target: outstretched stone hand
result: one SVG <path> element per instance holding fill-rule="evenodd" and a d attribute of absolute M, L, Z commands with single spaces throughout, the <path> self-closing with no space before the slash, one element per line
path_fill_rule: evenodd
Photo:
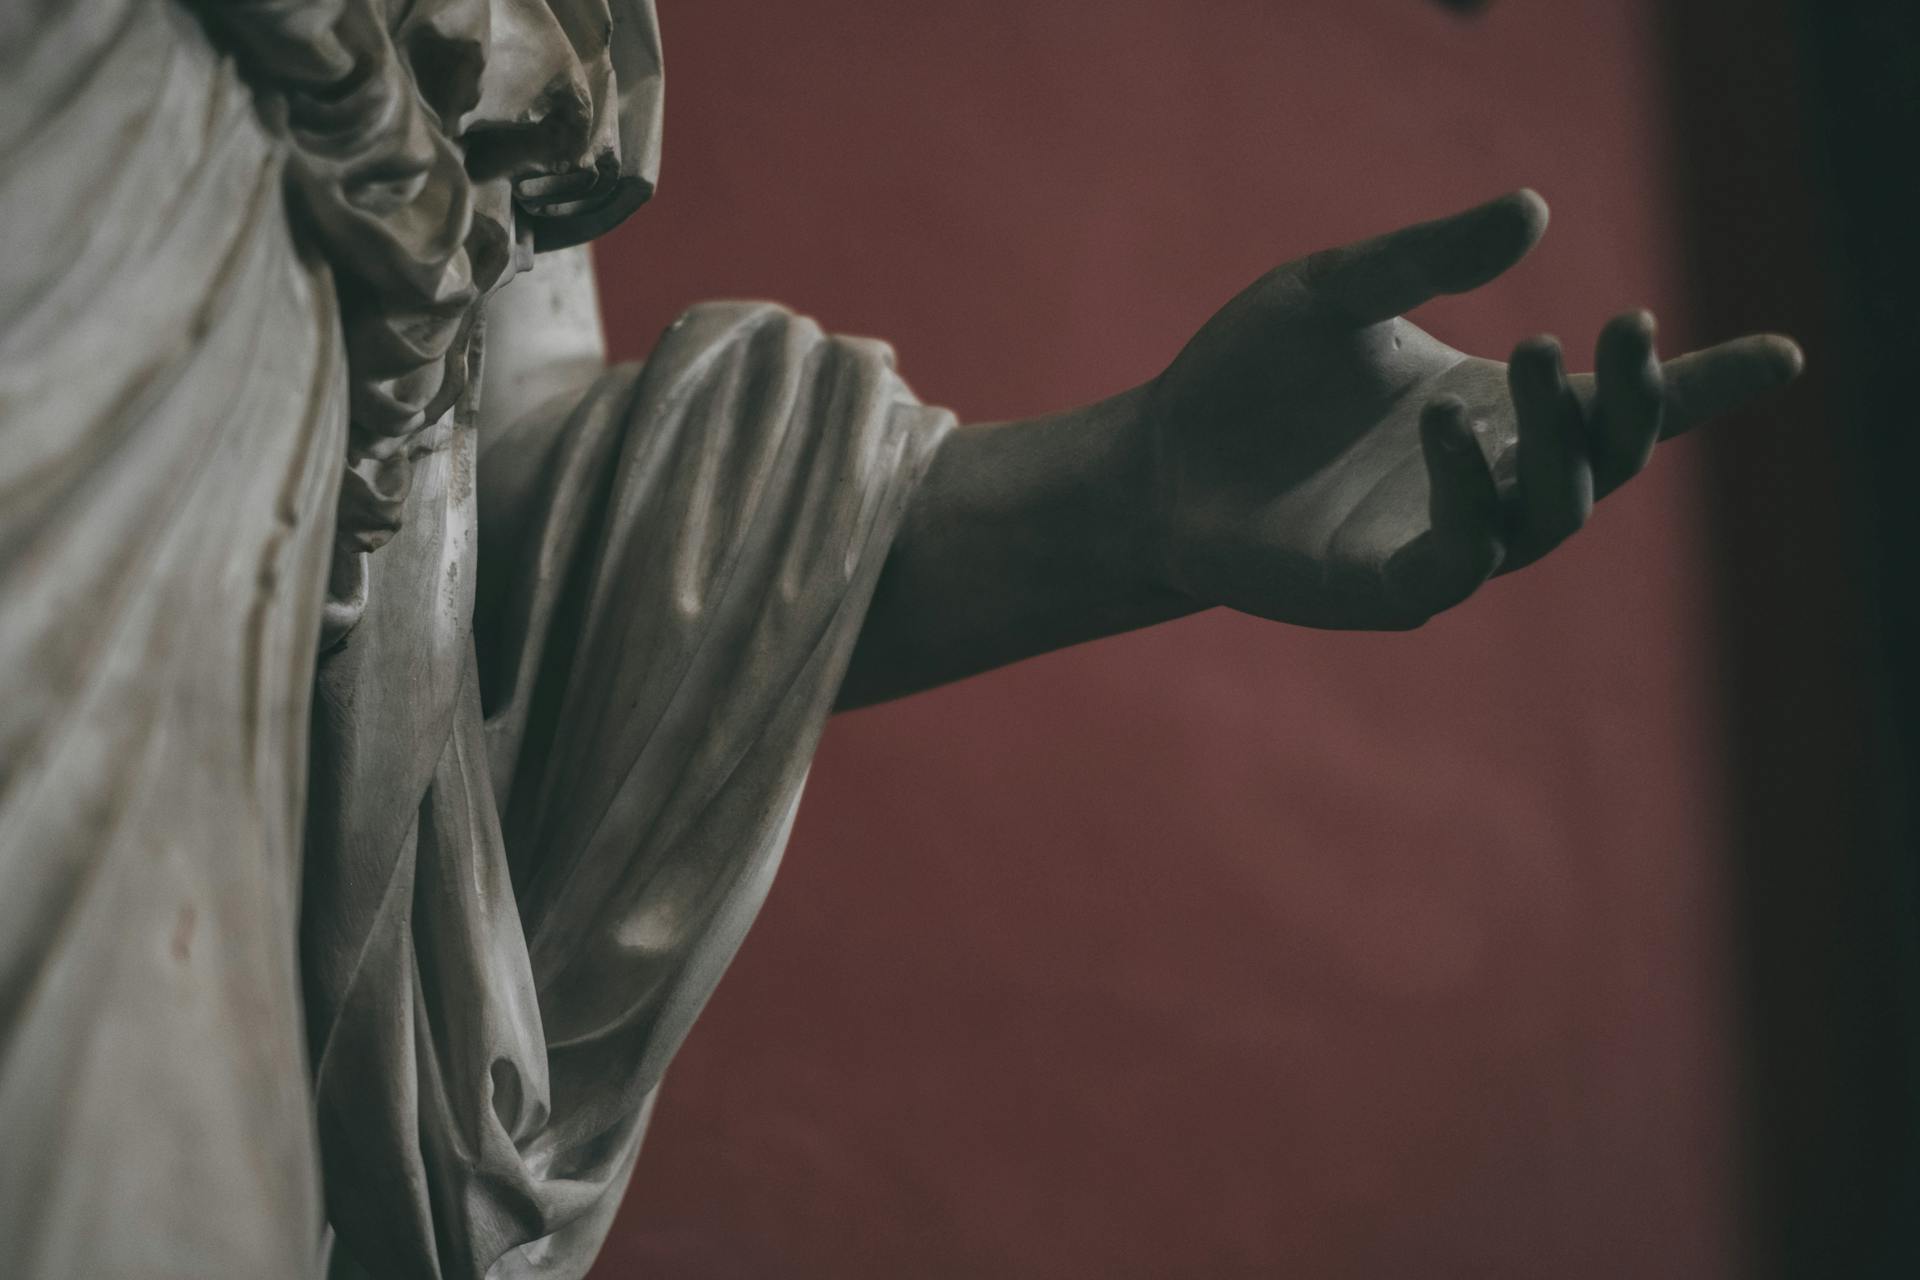
<path fill-rule="evenodd" d="M 1487 579 L 1535 560 L 1582 526 L 1593 504 L 1644 467 L 1657 443 L 1790 380 L 1802 367 L 1799 349 L 1783 336 L 1746 337 L 1660 364 L 1653 353 L 1653 317 L 1636 311 L 1610 321 L 1598 342 L 1597 374 L 1568 377 L 1552 338 L 1522 342 L 1509 366 L 1453 350 L 1401 317 L 1432 297 L 1478 288 L 1521 260 L 1546 229 L 1546 204 L 1525 190 L 1461 214 L 1277 267 L 1227 304 L 1153 381 L 1097 403 L 1045 417 L 968 428 L 949 435 L 908 510 L 852 658 L 840 706 L 877 701 L 1080 641 L 1216 606 L 1324 629 L 1407 629 L 1464 600 Z"/>
<path fill-rule="evenodd" d="M 1532 562 L 1581 527 L 1593 504 L 1641 470 L 1657 443 L 1794 378 L 1803 363 L 1799 349 L 1783 336 L 1748 336 L 1660 364 L 1654 354 L 1654 318 L 1642 311 L 1615 317 L 1598 339 L 1597 374 L 1566 376 L 1558 342 L 1545 336 L 1522 342 L 1507 365 L 1455 351 L 1401 317 L 1437 295 L 1476 289 L 1514 265 L 1540 240 L 1548 217 L 1541 197 L 1523 190 L 1464 213 L 1288 263 L 1267 274 L 1216 313 L 1149 389 L 1140 428 L 1147 436 L 1155 555 L 1163 582 L 1194 601 L 1320 628 L 1396 629 L 1414 626 L 1467 598 L 1485 579 Z"/>

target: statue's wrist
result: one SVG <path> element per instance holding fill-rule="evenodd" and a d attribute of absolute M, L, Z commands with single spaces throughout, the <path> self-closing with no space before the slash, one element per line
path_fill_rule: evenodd
<path fill-rule="evenodd" d="M 1130 561 L 1140 591 L 1147 598 L 1184 604 L 1187 610 L 1203 608 L 1207 603 L 1193 598 L 1181 584 L 1176 555 L 1176 460 L 1169 446 L 1171 435 L 1163 416 L 1161 382 L 1158 378 L 1117 398 L 1127 402 L 1127 413 L 1118 428 L 1126 438 L 1117 450 L 1127 495 L 1125 505 L 1129 527 Z"/>

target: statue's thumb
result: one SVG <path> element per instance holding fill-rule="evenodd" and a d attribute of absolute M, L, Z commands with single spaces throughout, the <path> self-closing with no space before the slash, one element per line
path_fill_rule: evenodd
<path fill-rule="evenodd" d="M 1483 285 L 1520 261 L 1543 236 L 1548 220 L 1548 206 L 1536 192 L 1525 188 L 1455 215 L 1414 225 L 1356 244 L 1314 255 L 1307 267 L 1320 297 L 1350 320 L 1366 325 L 1401 315 L 1439 295 L 1464 292 Z"/>

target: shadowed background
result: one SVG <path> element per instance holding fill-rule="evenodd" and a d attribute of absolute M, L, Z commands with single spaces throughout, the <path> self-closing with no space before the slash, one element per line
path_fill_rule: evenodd
<path fill-rule="evenodd" d="M 1891 986 L 1834 1015 L 1830 992 L 1886 965 L 1833 955 L 1882 881 L 1846 871 L 1888 822 L 1867 719 L 1879 651 L 1846 563 L 1855 531 L 1828 520 L 1858 460 L 1798 440 L 1834 390 L 1831 375 L 1704 439 L 1677 443 L 1555 557 L 1411 636 L 1323 635 L 1215 613 L 1043 659 L 833 723 L 784 870 L 760 922 L 672 1070 L 624 1210 L 595 1277 L 1737 1276 L 1861 1236 L 1856 1194 L 1832 1193 L 1794 1244 L 1777 1225 L 1815 1184 L 1871 1175 L 1904 1060 L 1878 1053 Z M 1787 9 L 1768 0 L 1722 52 L 1717 0 L 1674 24 L 1652 0 L 1507 3 L 1471 19 L 1410 1 L 979 0 L 968 5 L 665 0 L 670 121 L 660 195 L 598 252 L 614 352 L 637 359 L 667 320 L 702 297 L 773 296 L 840 330 L 888 337 L 918 392 L 980 422 L 1093 400 L 1153 375 L 1217 305 L 1275 262 L 1533 184 L 1556 210 L 1546 243 L 1507 279 L 1418 314 L 1444 341 L 1491 355 L 1538 331 L 1559 333 L 1582 368 L 1608 315 L 1653 306 L 1668 353 L 1750 328 L 1792 329 L 1826 358 L 1811 201 L 1791 198 L 1807 139 L 1772 132 L 1803 106 L 1767 67 Z M 1866 1103 L 1844 1088 L 1864 1059 L 1883 1064 Z"/>

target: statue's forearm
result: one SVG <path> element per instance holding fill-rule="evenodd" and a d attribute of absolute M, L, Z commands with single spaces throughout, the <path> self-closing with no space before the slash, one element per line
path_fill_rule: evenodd
<path fill-rule="evenodd" d="M 843 709 L 897 697 L 1056 648 L 1161 621 L 1192 610 L 1185 597 L 1156 586 L 1147 496 L 1150 467 L 1140 415 L 1146 396 L 1144 387 L 1086 407 L 1031 420 L 965 427 L 948 435 L 914 497 L 880 579 L 838 702 Z M 541 255 L 532 271 L 505 288 L 489 303 L 482 459 L 488 514 L 481 529 L 487 545 L 520 546 L 519 497 L 539 476 L 537 463 L 519 456 L 517 426 L 579 391 L 605 364 L 590 261 L 583 249 Z"/>
<path fill-rule="evenodd" d="M 1036 419 L 961 428 L 945 440 L 912 504 L 882 575 L 838 702 L 842 710 L 897 697 L 1060 647 L 1181 616 L 1197 606 L 1156 583 L 1147 483 L 1150 466 L 1140 415 L 1146 397 L 1144 387 L 1080 409 Z"/>

